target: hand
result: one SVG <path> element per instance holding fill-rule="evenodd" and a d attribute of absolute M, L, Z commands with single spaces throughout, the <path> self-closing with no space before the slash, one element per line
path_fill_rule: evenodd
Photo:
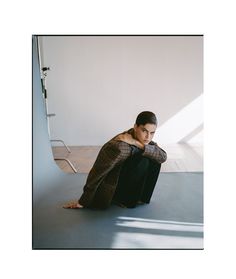
<path fill-rule="evenodd" d="M 77 202 L 70 202 L 67 204 L 63 206 L 63 208 L 68 209 L 80 209 L 84 207 L 76 201 Z"/>
<path fill-rule="evenodd" d="M 137 140 L 136 141 L 136 146 L 141 149 L 144 149 L 144 146 L 146 146 Z"/>
<path fill-rule="evenodd" d="M 124 134 L 120 134 L 117 138 L 116 136 L 116 140 L 122 141 L 127 143 L 131 145 L 135 145 L 135 140 L 132 136 L 131 134 L 125 133 Z"/>
<path fill-rule="evenodd" d="M 137 146 L 139 148 L 144 149 L 144 144 L 143 144 L 137 140 L 133 138 L 131 134 L 127 133 L 123 133 L 125 134 L 121 134 L 115 138 L 117 139 L 115 140 L 119 140 L 127 143 L 131 145 Z"/>

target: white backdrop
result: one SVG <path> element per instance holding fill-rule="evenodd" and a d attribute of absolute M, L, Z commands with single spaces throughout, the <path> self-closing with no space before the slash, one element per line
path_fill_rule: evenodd
<path fill-rule="evenodd" d="M 63 139 L 69 145 L 101 145 L 116 134 L 133 126 L 137 114 L 144 110 L 150 110 L 156 113 L 159 121 L 158 129 L 154 139 L 160 143 L 171 143 L 191 141 L 202 143 L 203 115 L 202 95 L 203 91 L 203 36 L 44 36 L 40 38 L 43 66 L 51 67 L 47 77 L 49 112 L 57 115 L 50 119 L 51 137 Z"/>

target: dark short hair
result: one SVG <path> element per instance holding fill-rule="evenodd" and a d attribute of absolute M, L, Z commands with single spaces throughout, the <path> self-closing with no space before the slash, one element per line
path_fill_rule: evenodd
<path fill-rule="evenodd" d="M 153 124 L 157 125 L 157 120 L 156 115 L 152 112 L 148 111 L 144 111 L 142 112 L 137 116 L 135 124 L 138 126 L 140 125 Z"/>

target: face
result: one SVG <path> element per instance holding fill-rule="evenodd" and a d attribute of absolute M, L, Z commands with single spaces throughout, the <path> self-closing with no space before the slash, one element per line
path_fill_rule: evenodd
<path fill-rule="evenodd" d="M 141 143 L 145 145 L 149 144 L 153 137 L 155 133 L 157 126 L 154 124 L 149 124 L 141 125 L 137 126 L 136 123 L 134 126 L 135 136 L 137 140 L 141 142 Z"/>

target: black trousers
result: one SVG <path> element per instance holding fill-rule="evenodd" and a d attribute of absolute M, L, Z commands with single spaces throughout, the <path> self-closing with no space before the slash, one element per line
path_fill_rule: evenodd
<path fill-rule="evenodd" d="M 121 204 L 127 207 L 131 208 L 135 207 L 139 203 L 149 203 L 152 195 L 160 172 L 161 164 L 143 156 L 142 156 L 141 152 L 137 152 L 126 160 L 123 165 L 120 174 L 117 186 L 115 193 L 113 197 L 113 202 Z"/>

